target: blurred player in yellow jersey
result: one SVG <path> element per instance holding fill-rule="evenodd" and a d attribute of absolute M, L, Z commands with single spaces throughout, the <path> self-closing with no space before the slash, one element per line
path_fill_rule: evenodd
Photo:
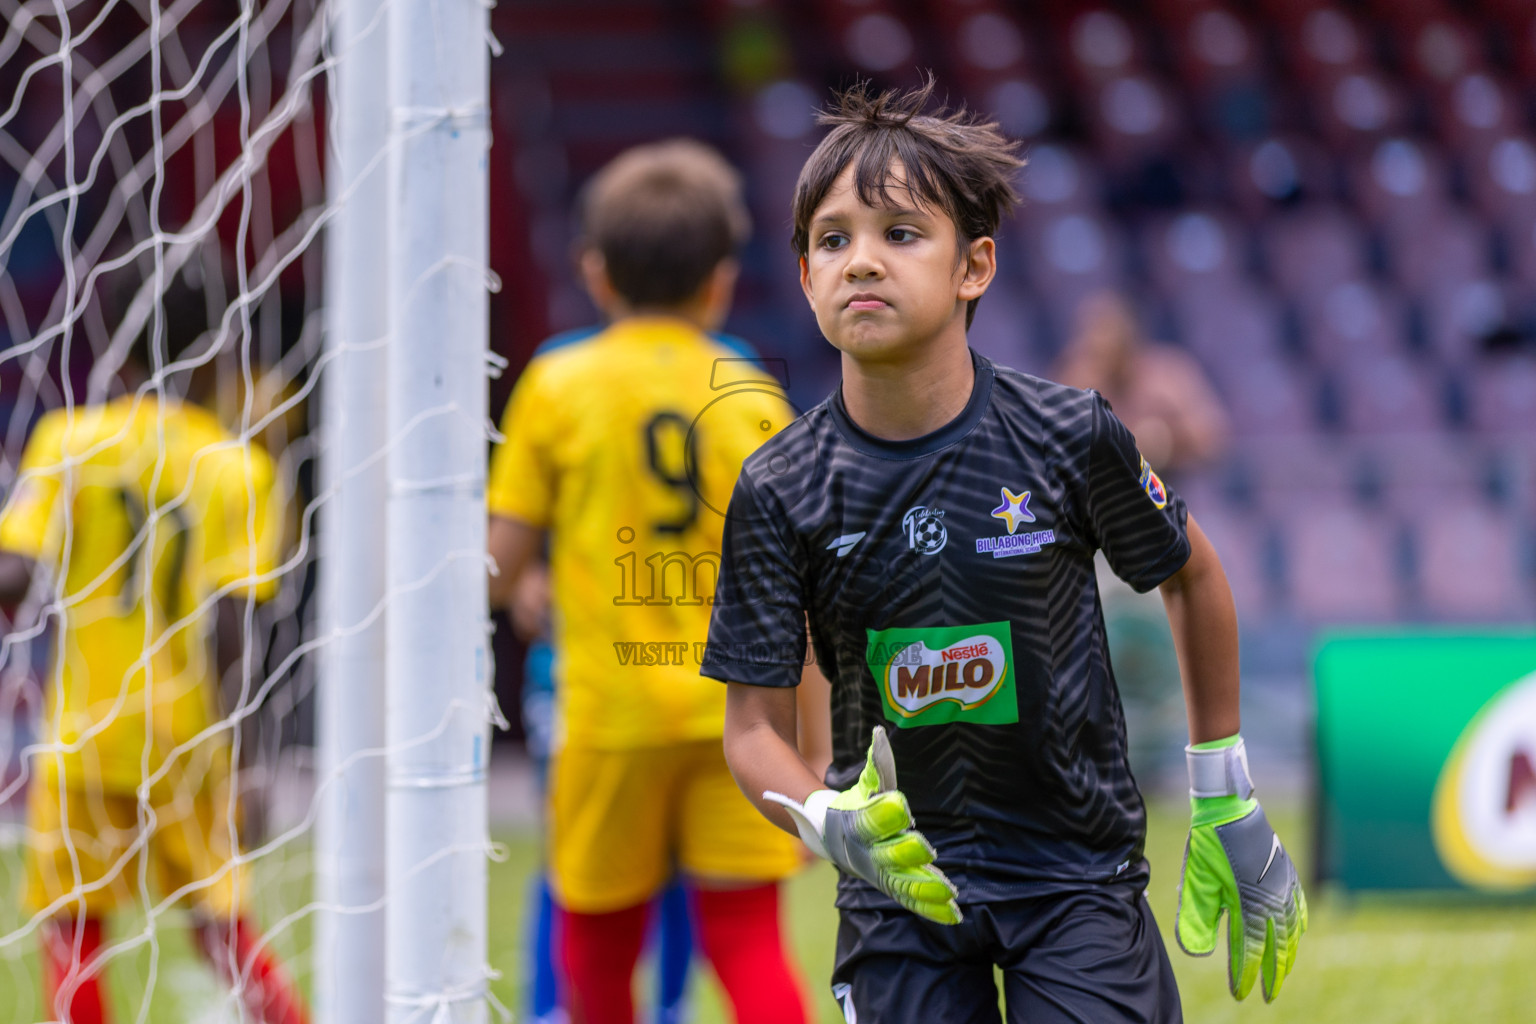
<path fill-rule="evenodd" d="M 220 678 L 226 669 L 238 674 L 246 603 L 275 593 L 286 506 L 272 461 L 259 445 L 231 436 L 209 410 L 138 386 L 145 375 L 131 358 L 121 374 L 127 393 L 103 403 L 50 411 L 38 422 L 26 444 L 14 491 L 0 510 L 0 601 L 15 601 L 31 590 L 56 625 L 40 752 L 32 756 L 25 903 L 46 920 L 41 929 L 47 1016 L 81 1024 L 109 1019 L 99 978 L 103 917 L 117 908 L 183 901 L 192 907 L 200 948 L 226 982 L 238 985 L 251 1015 L 270 1024 L 302 1024 L 307 1018 L 302 1002 L 244 914 L 244 884 L 237 860 L 236 815 L 231 793 L 229 730 L 221 729 Z M 206 371 L 170 375 L 169 389 L 203 394 Z M 186 327 L 175 322 L 189 308 L 167 308 L 173 352 Z M 152 879 L 153 896 L 141 890 L 143 878 Z"/>
<path fill-rule="evenodd" d="M 800 863 L 794 844 L 762 823 L 735 785 L 722 754 L 724 690 L 699 677 L 695 646 L 705 639 L 718 569 L 724 509 L 744 458 L 794 417 L 780 389 L 748 353 L 713 339 L 729 308 L 747 223 L 738 176 L 714 151 L 698 143 L 677 141 L 631 149 L 601 171 L 584 194 L 582 270 L 588 289 L 610 322 L 606 330 L 542 348 L 518 382 L 502 422 L 505 439 L 493 455 L 488 492 L 493 602 L 505 605 L 548 535 L 557 703 L 549 793 L 550 869 L 555 898 L 563 910 L 560 942 L 573 1019 L 578 1024 L 633 1024 L 632 975 L 643 941 L 648 903 L 677 871 L 690 883 L 699 941 L 742 1024 L 798 1024 L 806 1018 L 798 981 L 786 958 L 778 924 L 778 883 Z"/>

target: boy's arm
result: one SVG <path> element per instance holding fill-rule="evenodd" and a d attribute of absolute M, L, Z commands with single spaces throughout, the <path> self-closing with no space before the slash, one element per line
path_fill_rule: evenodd
<path fill-rule="evenodd" d="M 1238 635 L 1235 608 L 1230 588 L 1214 548 L 1192 516 L 1188 520 L 1188 535 L 1191 551 L 1185 566 L 1160 585 L 1178 657 L 1185 696 L 1191 744 L 1218 740 L 1240 732 Z"/>
<path fill-rule="evenodd" d="M 728 765 L 741 790 L 765 817 L 792 835 L 800 834 L 786 807 L 763 796 L 767 791 L 782 793 L 802 804 L 812 792 L 825 787 L 797 750 L 797 692 L 796 688 L 756 686 L 732 682 L 728 683 L 724 739 L 724 750 Z"/>
<path fill-rule="evenodd" d="M 1191 516 L 1187 521 L 1191 555 L 1184 566 L 1161 585 L 1179 660 L 1186 699 L 1191 741 L 1188 749 L 1192 818 L 1181 881 L 1174 935 L 1185 952 L 1207 956 L 1218 948 L 1218 924 L 1223 911 L 1228 916 L 1228 986 L 1234 998 L 1243 999 L 1259 981 L 1266 1001 L 1274 999 L 1295 962 L 1299 941 L 1307 926 L 1307 908 L 1297 871 L 1255 797 L 1240 730 L 1237 621 L 1231 591 L 1213 547 Z"/>
<path fill-rule="evenodd" d="M 832 760 L 830 705 L 831 686 L 816 662 L 812 661 L 803 668 L 800 685 L 796 688 L 798 749 L 802 758 L 817 777 L 824 780 Z"/>
<path fill-rule="evenodd" d="M 542 549 L 544 530 L 518 519 L 492 514 L 489 519 L 487 533 L 488 553 L 496 568 L 488 580 L 489 601 L 492 608 L 507 608 L 511 605 L 519 579 Z"/>

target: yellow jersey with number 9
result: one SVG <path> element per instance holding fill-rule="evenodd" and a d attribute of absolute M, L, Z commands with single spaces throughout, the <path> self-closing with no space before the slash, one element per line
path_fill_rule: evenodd
<path fill-rule="evenodd" d="M 724 514 L 743 460 L 795 416 L 777 381 L 751 354 L 728 346 L 678 319 L 630 317 L 588 337 L 540 349 L 519 379 L 502 421 L 503 439 L 492 456 L 487 495 L 490 513 L 549 530 L 557 702 L 555 744 L 602 749 L 630 749 L 723 735 L 725 687 L 697 674 L 719 570 Z"/>
<path fill-rule="evenodd" d="M 213 599 L 222 594 L 264 599 L 274 592 L 285 508 L 272 461 L 260 447 L 230 436 L 211 413 L 195 406 L 128 396 L 104 404 L 50 412 L 39 421 L 25 447 L 15 490 L 0 514 L 0 547 L 33 558 L 51 577 L 58 622 L 43 724 L 43 742 L 58 745 L 35 758 L 43 777 L 66 787 L 130 792 L 146 780 L 158 789 L 183 783 L 186 770 L 217 771 L 225 761 L 226 733 L 191 742 L 220 717 L 209 640 L 215 621 Z"/>

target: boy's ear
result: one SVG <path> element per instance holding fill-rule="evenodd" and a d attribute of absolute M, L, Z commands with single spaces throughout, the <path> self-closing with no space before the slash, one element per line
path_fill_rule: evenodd
<path fill-rule="evenodd" d="M 963 273 L 957 294 L 957 300 L 968 302 L 983 296 L 996 274 L 997 269 L 995 241 L 990 237 L 985 236 L 971 241 L 963 258 Z"/>
<path fill-rule="evenodd" d="M 814 312 L 815 307 L 813 291 L 809 271 L 807 258 L 803 256 L 799 257 L 800 280 L 803 292 Z"/>
<path fill-rule="evenodd" d="M 595 306 L 611 319 L 619 317 L 623 302 L 613 286 L 608 274 L 605 261 L 601 252 L 594 248 L 588 248 L 581 251 L 578 258 L 578 266 L 583 283 Z"/>
<path fill-rule="evenodd" d="M 735 289 L 740 273 L 740 262 L 733 257 L 726 257 L 712 270 L 701 289 L 698 298 L 698 319 L 707 331 L 717 331 L 723 328 L 733 303 Z"/>

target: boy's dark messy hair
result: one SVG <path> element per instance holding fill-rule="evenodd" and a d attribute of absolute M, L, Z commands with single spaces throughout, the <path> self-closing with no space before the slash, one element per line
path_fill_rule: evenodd
<path fill-rule="evenodd" d="M 583 244 L 601 252 L 612 287 L 633 307 L 673 307 L 695 296 L 718 264 L 735 253 L 751 231 L 739 175 L 716 150 L 694 140 L 676 139 L 632 148 L 605 166 L 588 185 L 581 204 Z"/>
<path fill-rule="evenodd" d="M 922 114 L 936 87 L 931 75 L 923 85 L 903 93 L 893 89 L 872 95 L 869 82 L 861 81 L 835 96 L 832 104 L 818 115 L 818 123 L 832 128 L 803 166 L 794 193 L 792 246 L 799 257 L 808 256 L 810 221 L 841 173 L 852 162 L 856 196 L 868 205 L 900 205 L 890 194 L 893 187 L 909 193 L 911 197 L 948 214 L 956 226 L 961 251 L 975 239 L 994 235 L 1002 218 L 1020 202 L 1012 178 L 1024 162 L 1018 155 L 1019 143 L 1005 138 L 994 121 L 985 121 L 963 108 Z M 905 181 L 894 181 L 890 171 L 897 160 L 905 170 Z M 967 308 L 967 327 L 973 319 L 976 299 Z"/>

